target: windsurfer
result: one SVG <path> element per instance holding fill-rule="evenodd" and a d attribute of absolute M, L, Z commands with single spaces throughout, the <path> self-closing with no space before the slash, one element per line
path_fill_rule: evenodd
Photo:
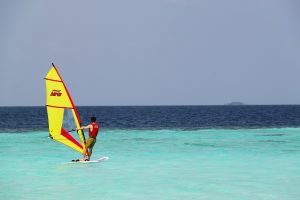
<path fill-rule="evenodd" d="M 89 130 L 89 137 L 87 141 L 86 146 L 83 153 L 83 157 L 79 160 L 82 161 L 89 161 L 92 154 L 92 150 L 96 142 L 96 139 L 99 129 L 100 126 L 99 125 L 96 121 L 96 117 L 91 117 L 91 123 L 89 125 L 80 127 L 81 128 L 76 128 L 76 130 L 80 130 L 87 129 Z M 87 155 L 87 159 L 85 159 L 86 157 Z"/>

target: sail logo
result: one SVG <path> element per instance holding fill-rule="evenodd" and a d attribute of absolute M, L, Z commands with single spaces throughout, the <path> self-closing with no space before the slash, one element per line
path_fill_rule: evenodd
<path fill-rule="evenodd" d="M 56 96 L 60 97 L 62 95 L 61 90 L 52 90 L 51 94 L 49 95 L 52 96 Z"/>

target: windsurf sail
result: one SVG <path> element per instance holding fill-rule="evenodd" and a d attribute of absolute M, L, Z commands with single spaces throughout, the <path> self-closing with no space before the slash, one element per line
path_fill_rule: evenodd
<path fill-rule="evenodd" d="M 77 133 L 79 140 L 69 133 L 69 127 L 67 127 L 67 123 L 64 122 L 68 116 L 68 121 L 71 119 L 75 127 L 71 128 L 80 128 L 80 120 L 78 112 L 68 91 L 63 81 L 54 64 L 52 62 L 52 67 L 47 74 L 45 78 L 46 82 L 46 105 L 48 117 L 48 121 L 49 131 L 50 137 L 56 141 L 61 143 L 81 153 L 83 153 L 86 143 L 83 131 L 78 129 Z"/>

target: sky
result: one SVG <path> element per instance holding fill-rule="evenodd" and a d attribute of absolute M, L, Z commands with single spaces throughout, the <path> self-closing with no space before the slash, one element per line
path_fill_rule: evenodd
<path fill-rule="evenodd" d="M 71 0 L 27 0 L 23 1 L 11 0 L 0 0 L 0 106 L 45 106 L 45 83 L 44 78 L 54 62 L 73 98 L 75 105 L 84 106 L 93 105 L 97 106 L 118 105 L 221 105 L 234 101 L 239 101 L 249 104 L 300 104 L 300 3 L 296 0 L 150 0 L 89 0 L 85 1 Z"/>

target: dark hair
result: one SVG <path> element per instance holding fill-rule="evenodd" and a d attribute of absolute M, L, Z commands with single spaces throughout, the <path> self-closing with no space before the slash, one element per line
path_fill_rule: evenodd
<path fill-rule="evenodd" d="M 96 117 L 92 116 L 94 117 L 91 117 L 91 122 L 96 122 Z"/>

